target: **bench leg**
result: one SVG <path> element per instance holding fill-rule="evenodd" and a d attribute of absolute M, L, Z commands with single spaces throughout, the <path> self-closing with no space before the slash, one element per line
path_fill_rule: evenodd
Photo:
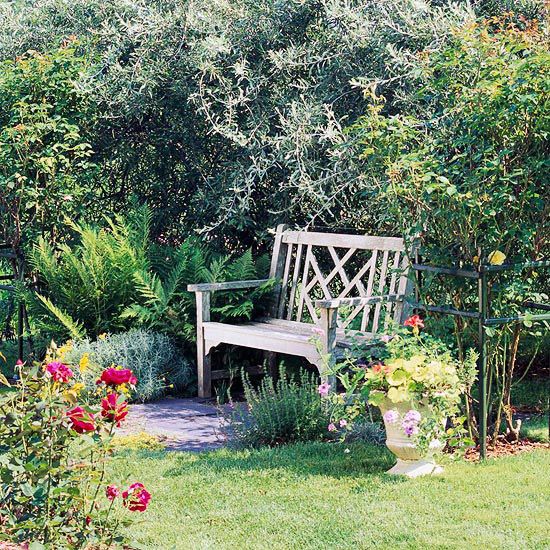
<path fill-rule="evenodd" d="M 196 292 L 197 314 L 197 362 L 198 394 L 200 398 L 210 398 L 212 394 L 211 381 L 211 369 L 210 348 L 206 349 L 206 343 L 204 337 L 203 323 L 210 320 L 210 292 Z"/>
<path fill-rule="evenodd" d="M 209 398 L 212 396 L 211 379 L 211 358 L 210 353 L 204 353 L 204 340 L 201 344 L 197 343 L 197 366 L 198 388 L 198 396 L 201 398 Z"/>
<path fill-rule="evenodd" d="M 274 352 L 267 352 L 266 354 L 266 358 L 268 370 L 270 376 L 275 379 L 278 375 L 277 362 L 277 354 Z"/>

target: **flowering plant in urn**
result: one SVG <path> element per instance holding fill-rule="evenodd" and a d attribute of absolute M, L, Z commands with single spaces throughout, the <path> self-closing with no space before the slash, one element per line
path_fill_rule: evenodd
<path fill-rule="evenodd" d="M 381 336 L 384 347 L 376 360 L 367 360 L 348 357 L 345 363 L 337 367 L 338 376 L 348 396 L 353 396 L 355 402 L 367 403 L 381 409 L 387 434 L 387 446 L 398 458 L 398 462 L 389 472 L 414 476 L 441 471 L 433 459 L 433 454 L 448 442 L 452 445 L 468 443 L 464 437 L 463 418 L 458 416 L 461 396 L 471 385 L 475 376 L 476 353 L 471 349 L 463 361 L 458 361 L 444 343 L 437 339 L 421 332 L 425 322 L 416 314 L 405 321 L 404 326 L 394 330 L 392 336 Z M 357 404 L 353 413 L 357 415 Z"/>

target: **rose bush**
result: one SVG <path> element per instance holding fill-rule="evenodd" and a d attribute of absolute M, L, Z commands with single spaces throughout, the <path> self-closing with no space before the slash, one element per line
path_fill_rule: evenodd
<path fill-rule="evenodd" d="M 115 427 L 121 425 L 128 413 L 125 391 L 137 382 L 132 370 L 111 368 L 103 372 L 94 396 L 83 394 L 84 385 L 76 380 L 75 372 L 86 367 L 86 360 L 79 365 L 68 365 L 63 358 L 68 346 L 57 348 L 53 346 L 43 364 L 26 365 L 20 362 L 16 365 L 17 381 L 12 390 L 0 396 L 0 540 L 17 543 L 32 542 L 36 548 L 75 548 L 109 546 L 125 544 L 119 527 L 129 521 L 123 510 L 144 512 L 152 497 L 142 484 L 134 483 L 124 490 L 106 482 L 106 462 L 112 450 L 111 443 Z M 4 377 L 0 377 L 0 382 L 10 385 Z M 122 503 L 115 507 L 117 499 Z"/>

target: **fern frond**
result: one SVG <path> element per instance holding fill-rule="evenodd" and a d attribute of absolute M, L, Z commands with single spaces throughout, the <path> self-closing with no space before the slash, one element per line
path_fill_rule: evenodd
<path fill-rule="evenodd" d="M 53 304 L 47 297 L 37 294 L 38 298 L 49 312 L 66 328 L 72 339 L 83 339 L 86 335 L 84 329 L 81 323 L 75 320 L 69 315 Z"/>

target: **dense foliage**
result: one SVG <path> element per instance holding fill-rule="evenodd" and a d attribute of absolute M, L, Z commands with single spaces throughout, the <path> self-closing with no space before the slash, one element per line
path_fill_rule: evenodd
<path fill-rule="evenodd" d="M 151 210 L 146 207 L 136 207 L 127 217 L 118 216 L 113 220 L 107 218 L 104 227 L 71 225 L 75 238 L 70 244 L 65 243 L 55 248 L 44 238 L 40 238 L 31 255 L 32 264 L 39 275 L 46 293 L 29 293 L 28 301 L 39 329 L 53 336 L 80 338 L 87 337 L 95 338 L 104 333 L 136 327 L 142 327 L 166 333 L 184 343 L 194 340 L 195 304 L 194 294 L 187 291 L 187 285 L 191 283 L 254 279 L 266 276 L 267 264 L 264 257 L 253 260 L 250 250 L 236 257 L 211 253 L 194 239 L 190 239 L 177 248 L 155 245 L 150 240 Z M 255 309 L 255 301 L 269 292 L 273 284 L 267 283 L 250 294 L 244 292 L 228 293 L 215 293 L 211 310 L 223 320 L 249 319 Z"/>
<path fill-rule="evenodd" d="M 15 59 L 0 59 L 0 242 L 6 242 L 16 247 L 41 235 L 54 242 L 59 238 L 59 230 L 65 216 L 73 217 L 84 214 L 83 206 L 89 196 L 93 166 L 90 162 L 91 149 L 85 138 L 89 105 L 86 94 L 79 89 L 78 82 L 86 68 L 86 61 L 74 53 L 75 49 L 67 44 L 51 53 L 27 52 Z"/>
<path fill-rule="evenodd" d="M 72 36 L 79 38 L 81 52 L 91 58 L 87 91 L 96 107 L 94 135 L 91 140 L 95 162 L 102 168 L 93 188 L 104 210 L 112 211 L 126 205 L 131 192 L 148 201 L 156 212 L 155 236 L 185 236 L 196 229 L 207 229 L 215 245 L 246 248 L 266 241 L 268 229 L 283 221 L 341 226 L 358 225 L 371 229 L 380 221 L 392 227 L 392 221 L 374 201 L 367 216 L 360 207 L 372 194 L 363 186 L 357 149 L 343 130 L 364 111 L 363 80 L 384 82 L 396 107 L 407 104 L 415 51 L 440 49 L 451 37 L 451 29 L 474 19 L 475 12 L 467 2 L 367 1 L 292 0 L 287 2 L 242 0 L 158 1 L 41 0 L 0 3 L 0 59 L 11 59 L 31 48 L 44 51 Z M 97 202 L 90 215 L 98 212 Z"/>
<path fill-rule="evenodd" d="M 514 263 L 548 258 L 550 252 L 549 197 L 547 141 L 550 124 L 548 110 L 550 59 L 546 34 L 532 21 L 513 22 L 508 16 L 469 25 L 458 32 L 449 46 L 434 54 L 426 52 L 419 61 L 423 83 L 409 112 L 392 115 L 385 111 L 383 98 L 375 94 L 368 114 L 359 121 L 355 129 L 365 145 L 364 155 L 372 176 L 379 179 L 379 189 L 407 235 L 419 237 L 424 259 L 437 265 L 474 267 L 482 263 L 502 264 L 505 260 Z M 510 392 L 522 333 L 533 324 L 526 322 L 486 331 L 492 337 L 490 354 L 490 384 L 497 390 L 495 434 L 500 431 L 500 415 L 505 414 L 508 434 L 514 439 L 519 433 L 519 425 L 513 424 Z M 547 302 L 549 293 L 548 278 L 535 269 L 524 273 L 495 274 L 489 278 L 489 305 L 492 315 L 502 317 L 525 312 L 524 300 Z M 460 311 L 475 308 L 478 300 L 477 287 L 461 278 L 428 279 L 425 286 L 426 298 L 438 304 L 450 303 Z M 455 332 L 462 358 L 468 341 L 477 338 L 466 319 L 455 318 Z"/>

